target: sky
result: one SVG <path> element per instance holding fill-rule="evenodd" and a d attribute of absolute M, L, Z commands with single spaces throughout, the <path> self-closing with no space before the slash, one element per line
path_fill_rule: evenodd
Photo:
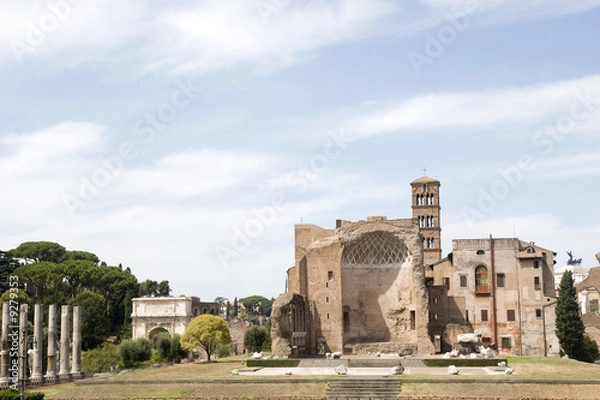
<path fill-rule="evenodd" d="M 54 241 L 71 250 L 91 251 L 109 264 L 129 267 L 139 280 L 169 280 L 174 295 L 195 295 L 207 300 L 261 295 L 274 298 L 285 290 L 286 270 L 294 264 L 294 224 L 309 223 L 332 229 L 336 219 L 355 221 L 382 214 L 390 219 L 411 217 L 410 182 L 425 174 L 441 181 L 442 255 L 450 253 L 452 238 L 518 237 L 557 252 L 557 266 L 566 264 L 568 250 L 588 267 L 598 265 L 593 255 L 600 250 L 600 181 L 600 0 L 380 0 L 96 1 L 66 0 L 36 1 L 0 0 L 0 233 L 0 249 L 9 250 L 26 241 Z"/>

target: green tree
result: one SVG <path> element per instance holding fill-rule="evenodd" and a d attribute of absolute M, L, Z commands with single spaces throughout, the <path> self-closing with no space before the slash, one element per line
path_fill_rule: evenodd
<path fill-rule="evenodd" d="M 87 291 L 96 293 L 104 297 L 104 309 L 100 313 L 108 317 L 108 322 L 102 325 L 108 327 L 110 335 L 123 336 L 123 327 L 129 326 L 132 307 L 132 299 L 137 296 L 139 285 L 137 279 L 128 268 L 109 266 L 104 263 L 99 263 L 99 258 L 95 254 L 83 251 L 67 251 L 60 245 L 50 242 L 25 242 L 9 253 L 15 257 L 22 258 L 29 262 L 13 270 L 12 274 L 18 276 L 21 288 L 27 283 L 27 292 L 34 303 L 55 304 L 66 304 L 70 302 L 82 293 Z M 166 290 L 164 285 L 169 283 L 163 280 L 162 291 Z"/>
<path fill-rule="evenodd" d="M 10 252 L 0 251 L 0 293 L 4 293 L 9 287 L 9 278 L 13 273 L 14 270 L 19 267 L 19 261 L 13 258 Z"/>
<path fill-rule="evenodd" d="M 246 316 L 257 316 L 270 317 L 273 300 L 270 300 L 262 296 L 258 295 L 254 295 L 239 300 L 244 305 L 246 312 Z"/>
<path fill-rule="evenodd" d="M 139 283 L 138 297 L 166 297 L 170 295 L 171 291 L 169 281 L 165 280 L 159 282 L 152 280 L 147 280 Z"/>
<path fill-rule="evenodd" d="M 16 301 L 19 304 L 28 304 L 30 307 L 32 303 L 31 299 L 23 289 L 18 289 L 17 294 L 17 298 L 15 299 L 13 295 L 11 299 L 11 292 L 10 290 L 6 290 L 0 297 L 0 302 L 2 303 L 6 302 L 10 302 L 10 300 Z"/>
<path fill-rule="evenodd" d="M 169 281 L 165 280 L 164 280 L 157 284 L 157 293 L 159 297 L 167 297 L 170 295 L 171 291 L 169 283 Z"/>
<path fill-rule="evenodd" d="M 98 264 L 100 263 L 100 259 L 94 254 L 89 252 L 83 251 L 66 251 L 65 258 L 67 260 L 77 260 L 88 261 L 94 264 Z"/>
<path fill-rule="evenodd" d="M 231 340 L 228 325 L 221 317 L 208 314 L 204 314 L 193 319 L 190 323 L 181 337 L 181 347 L 186 350 L 190 351 L 197 346 L 201 346 L 206 352 L 208 357 L 209 362 L 211 358 L 211 354 L 215 352 L 219 344 L 228 344 Z"/>
<path fill-rule="evenodd" d="M 577 301 L 577 296 L 571 271 L 566 270 L 562 277 L 559 288 L 559 294 L 556 309 L 556 333 L 562 350 L 571 358 L 582 361 L 594 362 L 589 360 L 595 354 L 589 354 L 594 352 L 589 342 L 586 338 L 584 325 L 581 318 L 579 307 Z M 596 352 L 598 351 L 596 344 Z"/>
<path fill-rule="evenodd" d="M 234 298 L 233 309 L 233 316 L 236 317 L 238 316 L 238 301 L 237 297 Z"/>
<path fill-rule="evenodd" d="M 145 280 L 139 284 L 138 297 L 155 297 L 158 291 L 158 283 L 157 281 L 149 280 Z"/>
<path fill-rule="evenodd" d="M 600 350 L 596 341 L 586 334 L 585 333 L 582 348 L 582 356 L 580 360 L 586 362 L 590 363 L 594 363 L 595 361 L 600 359 Z"/>
<path fill-rule="evenodd" d="M 245 331 L 244 336 L 244 347 L 250 352 L 260 352 L 266 347 L 270 347 L 270 332 L 266 327 L 262 326 L 253 326 Z"/>
<path fill-rule="evenodd" d="M 60 267 L 57 263 L 46 261 L 41 261 L 22 265 L 13 271 L 13 274 L 19 277 L 20 285 L 22 288 L 27 283 L 27 291 L 34 303 L 59 304 L 65 304 L 70 296 L 67 284 L 64 280 L 64 276 Z"/>
<path fill-rule="evenodd" d="M 29 263 L 34 262 L 48 262 L 59 263 L 64 260 L 67 252 L 65 248 L 57 243 L 45 241 L 40 241 L 36 242 L 25 242 L 21 244 L 15 249 L 11 250 L 13 257 L 17 258 L 21 258 L 25 260 Z"/>
<path fill-rule="evenodd" d="M 76 296 L 69 304 L 73 306 L 80 306 L 81 319 L 82 325 L 82 346 L 83 350 L 88 350 L 96 347 L 102 343 L 110 334 L 110 323 L 106 311 L 106 300 L 102 295 L 89 291 L 85 291 Z"/>

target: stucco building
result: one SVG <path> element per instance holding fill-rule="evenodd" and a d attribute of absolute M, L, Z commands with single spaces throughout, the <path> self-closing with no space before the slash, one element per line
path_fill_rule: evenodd
<path fill-rule="evenodd" d="M 295 225 L 295 265 L 288 270 L 288 292 L 280 296 L 273 305 L 272 324 L 273 353 L 279 355 L 315 355 L 336 351 L 358 354 L 378 351 L 405 354 L 428 354 L 458 347 L 458 333 L 475 332 L 481 337 L 482 344 L 508 354 L 552 355 L 559 352 L 554 334 L 552 305 L 554 300 L 553 252 L 517 239 L 455 240 L 449 257 L 441 259 L 441 228 L 440 181 L 425 176 L 411 182 L 412 218 L 390 219 L 379 216 L 356 222 L 337 220 L 334 230 L 307 224 Z"/>
<path fill-rule="evenodd" d="M 554 331 L 555 299 L 553 266 L 554 253 L 537 245 L 516 239 L 490 239 L 453 240 L 453 248 L 449 256 L 429 267 L 427 272 L 430 298 L 430 330 L 439 351 L 447 351 L 458 345 L 458 333 L 475 332 L 481 334 L 481 344 L 486 347 L 493 347 L 501 354 L 541 356 L 559 355 L 559 346 Z"/>

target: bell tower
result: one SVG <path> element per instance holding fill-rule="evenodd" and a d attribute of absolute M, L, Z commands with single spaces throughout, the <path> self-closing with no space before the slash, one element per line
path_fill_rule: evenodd
<path fill-rule="evenodd" d="M 441 182 L 425 175 L 415 180 L 410 183 L 412 188 L 412 201 L 413 219 L 417 220 L 420 232 L 423 238 L 422 244 L 424 257 L 423 264 L 429 265 L 441 260 L 441 236 L 440 201 L 439 190 Z"/>

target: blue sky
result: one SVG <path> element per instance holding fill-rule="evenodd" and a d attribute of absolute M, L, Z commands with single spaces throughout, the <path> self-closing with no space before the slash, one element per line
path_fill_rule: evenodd
<path fill-rule="evenodd" d="M 170 280 L 174 294 L 197 295 L 205 299 L 261 294 L 271 298 L 284 290 L 286 269 L 294 264 L 294 224 L 302 222 L 333 228 L 337 218 L 356 221 L 373 214 L 402 219 L 411 216 L 409 182 L 424 173 L 442 181 L 442 230 L 444 256 L 451 250 L 451 239 L 515 236 L 558 252 L 558 266 L 565 263 L 569 249 L 590 268 L 599 246 L 600 104 L 600 0 L 422 0 L 416 1 L 366 0 L 297 1 L 287 0 L 210 1 L 87 1 L 65 0 L 24 2 L 3 0 L 0 9 L 0 108 L 0 179 L 2 183 L 0 249 L 10 249 L 25 241 L 53 240 L 70 249 L 93 251 L 109 264 L 128 265 L 139 279 Z"/>

